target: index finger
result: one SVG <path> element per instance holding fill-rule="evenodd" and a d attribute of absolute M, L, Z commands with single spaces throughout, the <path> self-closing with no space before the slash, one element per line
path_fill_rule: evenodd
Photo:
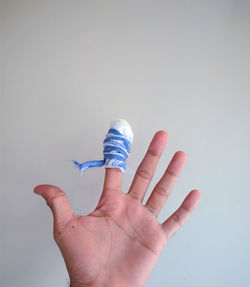
<path fill-rule="evenodd" d="M 112 192 L 116 192 L 121 190 L 121 186 L 122 182 L 123 172 L 118 168 L 107 168 L 106 166 L 105 172 L 104 185 L 102 195 L 106 195 Z"/>

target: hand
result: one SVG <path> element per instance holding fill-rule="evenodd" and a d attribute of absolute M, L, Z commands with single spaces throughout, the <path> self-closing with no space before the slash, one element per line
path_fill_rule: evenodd
<path fill-rule="evenodd" d="M 186 160 L 185 152 L 176 152 L 162 177 L 153 190 L 146 204 L 141 205 L 159 159 L 167 141 L 167 135 L 164 131 L 160 131 L 155 134 L 146 154 L 138 168 L 127 195 L 121 191 L 122 172 L 118 169 L 106 169 L 103 191 L 96 209 L 87 216 L 79 216 L 74 213 L 64 192 L 58 187 L 50 185 L 40 185 L 34 188 L 34 192 L 44 197 L 53 213 L 54 219 L 54 238 L 64 258 L 70 278 L 71 287 L 94 286 L 104 286 L 135 287 L 144 285 L 161 251 L 168 240 L 184 223 L 194 209 L 200 198 L 200 192 L 196 190 L 191 191 L 177 210 L 162 224 L 158 223 L 157 216 L 169 195 Z"/>

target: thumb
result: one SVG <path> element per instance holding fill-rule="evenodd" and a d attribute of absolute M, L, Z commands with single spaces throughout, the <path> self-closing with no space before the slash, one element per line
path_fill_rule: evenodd
<path fill-rule="evenodd" d="M 69 221 L 74 215 L 74 213 L 71 207 L 68 199 L 66 195 L 59 187 L 51 185 L 39 185 L 34 188 L 34 193 L 40 195 L 46 200 L 47 204 L 51 209 L 54 217 L 55 222 L 60 223 L 65 223 Z"/>

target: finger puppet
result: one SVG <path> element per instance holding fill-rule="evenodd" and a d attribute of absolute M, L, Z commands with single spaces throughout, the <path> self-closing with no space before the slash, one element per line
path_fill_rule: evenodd
<path fill-rule="evenodd" d="M 73 161 L 76 167 L 80 170 L 81 174 L 87 169 L 93 167 L 101 167 L 103 166 L 107 168 L 119 168 L 123 172 L 125 172 L 127 168 L 126 165 L 126 161 L 130 153 L 130 150 L 133 139 L 133 133 L 131 128 L 127 121 L 122 119 L 118 119 L 111 121 L 111 125 L 105 138 L 103 142 L 103 154 L 104 160 L 95 160 L 89 161 L 82 163 L 78 163 L 77 161 Z"/>

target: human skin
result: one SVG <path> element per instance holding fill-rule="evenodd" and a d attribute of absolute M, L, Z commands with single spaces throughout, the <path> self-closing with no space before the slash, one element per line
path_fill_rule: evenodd
<path fill-rule="evenodd" d="M 186 197 L 181 205 L 170 217 L 160 224 L 157 220 L 157 216 L 171 192 L 176 181 L 187 159 L 185 153 L 181 151 L 175 153 L 165 172 L 151 193 L 145 205 L 141 204 L 144 198 L 158 162 L 166 144 L 168 136 L 165 131 L 158 131 L 154 136 L 144 157 L 136 172 L 128 193 L 122 193 L 121 186 L 123 173 L 117 168 L 106 168 L 103 190 L 99 201 L 95 210 L 86 216 L 81 216 L 74 213 L 64 192 L 58 187 L 51 185 L 39 185 L 35 187 L 34 192 L 44 197 L 53 214 L 54 222 L 54 238 L 62 254 L 69 274 L 71 287 L 83 287 L 87 286 L 110 287 L 116 286 L 123 287 L 139 287 L 144 286 L 164 246 L 174 233 L 182 226 L 196 206 L 200 198 L 200 191 L 192 190 Z"/>

